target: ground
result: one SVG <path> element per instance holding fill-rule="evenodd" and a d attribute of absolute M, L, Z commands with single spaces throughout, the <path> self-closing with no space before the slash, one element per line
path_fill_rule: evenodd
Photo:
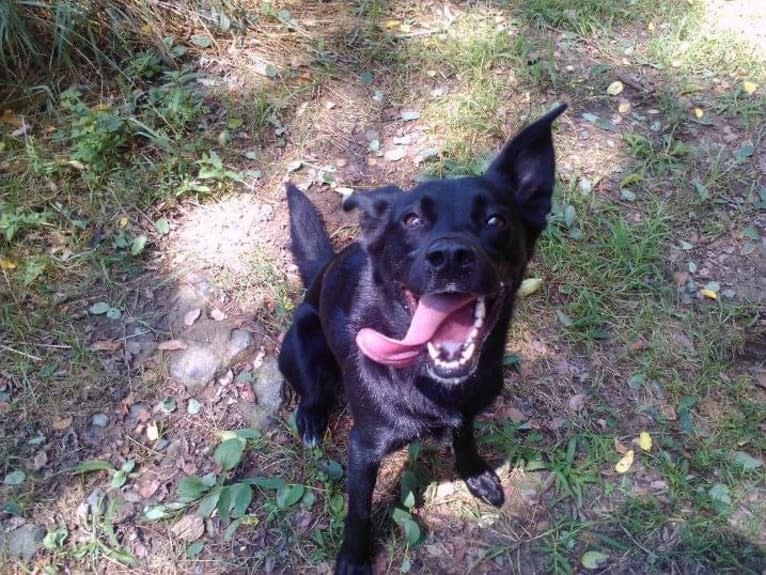
<path fill-rule="evenodd" d="M 340 410 L 320 448 L 303 449 L 290 419 L 295 403 L 273 363 L 302 288 L 289 254 L 284 181 L 299 184 L 319 206 L 336 246 L 353 241 L 358 217 L 339 208 L 343 194 L 388 183 L 407 186 L 421 178 L 478 173 L 507 138 L 559 101 L 571 106 L 555 127 L 558 179 L 554 209 L 528 276 L 542 280 L 540 289 L 520 300 L 508 342 L 506 385 L 501 399 L 477 424 L 481 451 L 499 468 L 508 501 L 500 511 L 475 502 L 454 475 L 449 445 L 438 439 L 417 444 L 386 461 L 375 495 L 375 573 L 762 573 L 766 567 L 766 147 L 766 44 L 765 9 L 744 1 L 632 2 L 526 0 L 515 2 L 201 2 L 193 14 L 150 1 L 132 24 L 129 50 L 105 59 L 120 43 L 87 47 L 83 34 L 68 74 L 39 76 L 29 50 L 2 50 L 0 154 L 0 551 L 3 573 L 331 573 L 343 526 L 345 444 L 351 418 Z M 129 2 L 114 2 L 128 22 L 137 17 Z"/>

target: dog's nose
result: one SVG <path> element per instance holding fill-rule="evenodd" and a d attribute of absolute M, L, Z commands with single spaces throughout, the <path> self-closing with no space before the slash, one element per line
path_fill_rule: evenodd
<path fill-rule="evenodd" d="M 474 264 L 476 260 L 476 253 L 474 248 L 467 242 L 452 238 L 438 238 L 429 247 L 426 253 L 425 258 L 431 268 L 435 272 L 440 272 L 447 271 L 451 269 L 456 271 L 468 268 Z"/>

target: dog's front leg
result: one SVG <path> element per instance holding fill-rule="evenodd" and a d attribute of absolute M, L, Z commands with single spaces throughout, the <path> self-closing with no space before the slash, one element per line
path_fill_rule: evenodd
<path fill-rule="evenodd" d="M 345 522 L 342 546 L 337 561 L 335 571 L 336 575 L 367 575 L 371 574 L 370 553 L 370 517 L 373 492 L 381 460 L 386 452 L 386 446 L 376 442 L 356 425 L 350 433 L 350 437 L 347 475 L 348 511 Z"/>
<path fill-rule="evenodd" d="M 456 459 L 456 467 L 459 474 L 466 484 L 470 492 L 476 497 L 498 507 L 502 506 L 505 498 L 500 480 L 497 475 L 478 453 L 475 443 L 473 424 L 473 417 L 465 419 L 462 425 L 458 428 L 453 430 L 453 443 Z"/>

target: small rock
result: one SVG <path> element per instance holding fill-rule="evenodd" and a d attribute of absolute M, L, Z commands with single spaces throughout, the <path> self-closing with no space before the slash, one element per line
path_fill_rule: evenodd
<path fill-rule="evenodd" d="M 7 555 L 27 561 L 31 560 L 37 552 L 40 544 L 45 535 L 46 530 L 42 527 L 29 523 L 21 526 L 16 529 L 9 532 L 0 532 L 0 556 Z"/>
<path fill-rule="evenodd" d="M 187 312 L 184 316 L 184 325 L 189 326 L 193 325 L 196 320 L 200 317 L 201 313 L 201 308 L 196 308 Z"/>
<path fill-rule="evenodd" d="M 284 381 L 274 356 L 264 358 L 262 365 L 253 372 L 253 379 L 252 388 L 258 402 L 254 406 L 248 403 L 241 404 L 247 418 L 253 427 L 264 430 L 269 428 L 275 420 L 283 401 L 283 395 Z"/>
<path fill-rule="evenodd" d="M 199 539 L 204 533 L 205 528 L 203 519 L 198 514 L 188 514 L 183 517 L 171 528 L 171 532 L 178 538 L 183 541 L 190 542 Z"/>
<path fill-rule="evenodd" d="M 384 159 L 391 162 L 398 161 L 405 157 L 406 153 L 406 148 L 402 147 L 396 147 L 386 151 L 384 155 Z"/>
<path fill-rule="evenodd" d="M 150 416 L 150 412 L 148 406 L 144 403 L 138 402 L 133 404 L 130 408 L 128 416 L 128 422 L 132 425 L 139 423 L 144 423 L 149 420 Z"/>
<path fill-rule="evenodd" d="M 231 333 L 228 349 L 228 355 L 227 360 L 230 361 L 248 348 L 252 343 L 252 335 L 248 331 L 240 329 L 234 329 Z"/>
<path fill-rule="evenodd" d="M 109 417 L 105 414 L 101 413 L 97 413 L 92 416 L 91 424 L 96 427 L 104 428 L 109 425 Z"/>
<path fill-rule="evenodd" d="M 194 345 L 180 353 L 173 356 L 170 363 L 170 372 L 171 376 L 184 383 L 190 391 L 203 386 L 211 380 L 219 369 L 221 364 L 221 358 L 212 350 L 206 347 Z"/>
<path fill-rule="evenodd" d="M 218 321 L 222 321 L 227 318 L 226 317 L 225 313 L 220 310 L 216 308 L 213 308 L 210 312 L 210 316 L 213 320 Z"/>
<path fill-rule="evenodd" d="M 436 489 L 435 494 L 436 499 L 443 499 L 450 496 L 454 494 L 455 490 L 455 484 L 452 482 L 445 482 L 439 484 Z"/>

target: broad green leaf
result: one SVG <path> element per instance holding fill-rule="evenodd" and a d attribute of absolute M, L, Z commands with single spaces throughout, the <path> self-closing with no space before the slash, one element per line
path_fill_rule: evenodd
<path fill-rule="evenodd" d="M 564 312 L 561 310 L 556 310 L 556 315 L 561 324 L 567 327 L 572 327 L 574 324 L 573 320 Z"/>
<path fill-rule="evenodd" d="M 603 568 L 610 557 L 604 552 L 590 550 L 592 551 L 586 551 L 581 558 L 581 563 L 584 568 L 590 570 L 595 570 Z"/>
<path fill-rule="evenodd" d="M 142 253 L 147 243 L 148 239 L 145 235 L 141 234 L 133 239 L 131 243 L 130 251 L 132 255 L 136 256 Z"/>
<path fill-rule="evenodd" d="M 215 488 L 202 498 L 197 509 L 197 514 L 204 518 L 210 516 L 216 508 L 221 494 L 222 488 Z"/>
<path fill-rule="evenodd" d="M 732 459 L 733 463 L 742 467 L 746 471 L 752 471 L 762 466 L 763 466 L 763 460 L 754 457 L 748 453 L 743 451 L 737 451 L 733 454 Z"/>
<path fill-rule="evenodd" d="M 163 217 L 164 218 L 160 218 L 154 222 L 155 229 L 161 234 L 166 236 L 170 231 L 170 225 L 167 219 Z"/>
<path fill-rule="evenodd" d="M 127 481 L 127 474 L 124 470 L 119 470 L 112 475 L 111 488 L 113 489 L 117 489 L 123 486 Z"/>
<path fill-rule="evenodd" d="M 26 473 L 21 470 L 17 470 L 7 474 L 3 481 L 4 484 L 14 486 L 22 484 L 26 478 Z"/>
<path fill-rule="evenodd" d="M 106 313 L 111 307 L 109 303 L 102 301 L 94 304 L 90 306 L 88 310 L 90 314 L 97 315 L 101 315 Z"/>
<path fill-rule="evenodd" d="M 214 461 L 225 470 L 230 470 L 236 467 L 241 460 L 246 444 L 245 440 L 237 437 L 223 441 L 216 449 L 214 455 Z"/>
<path fill-rule="evenodd" d="M 373 82 L 373 76 L 371 72 L 367 71 L 365 71 L 360 75 L 360 79 L 363 84 L 367 86 L 370 86 Z"/>
<path fill-rule="evenodd" d="M 166 518 L 171 516 L 167 509 L 164 505 L 160 505 L 149 508 L 144 514 L 144 518 L 148 520 L 157 520 Z"/>
<path fill-rule="evenodd" d="M 204 547 L 204 542 L 200 541 L 195 541 L 186 547 L 185 553 L 187 557 L 192 558 L 198 556 L 202 551 Z"/>
<path fill-rule="evenodd" d="M 278 490 L 276 500 L 277 504 L 280 509 L 285 509 L 297 503 L 303 496 L 305 488 L 302 484 L 293 484 L 291 485 L 286 485 Z"/>
<path fill-rule="evenodd" d="M 302 497 L 301 504 L 304 508 L 308 509 L 312 508 L 316 501 L 316 495 L 312 489 L 307 489 Z"/>
<path fill-rule="evenodd" d="M 239 481 L 254 485 L 262 489 L 279 490 L 287 484 L 284 479 L 277 477 L 252 477 L 250 478 L 245 478 Z"/>
<path fill-rule="evenodd" d="M 252 500 L 253 495 L 252 486 L 242 483 L 235 483 L 230 486 L 231 498 L 231 507 L 236 517 L 241 517 L 245 514 Z"/>
<path fill-rule="evenodd" d="M 45 548 L 49 550 L 54 550 L 62 547 L 68 535 L 68 530 L 65 528 L 60 528 L 48 532 L 43 539 L 42 543 Z"/>
<path fill-rule="evenodd" d="M 120 319 L 122 315 L 121 311 L 117 308 L 113 307 L 110 307 L 107 311 L 105 315 L 108 319 L 115 320 L 116 320 Z"/>
<path fill-rule="evenodd" d="M 107 470 L 111 471 L 115 470 L 114 466 L 108 461 L 95 460 L 93 461 L 89 461 L 78 464 L 72 471 L 72 473 L 80 474 L 85 473 L 96 471 L 100 471 Z"/>
<path fill-rule="evenodd" d="M 324 471 L 330 480 L 335 481 L 339 480 L 344 476 L 343 467 L 337 462 L 328 458 L 327 460 L 320 461 L 318 465 L 321 470 Z"/>
<path fill-rule="evenodd" d="M 229 524 L 224 533 L 223 538 L 225 542 L 230 542 L 233 537 L 235 532 L 244 520 L 241 518 L 237 518 Z"/>
<path fill-rule="evenodd" d="M 230 515 L 232 503 L 231 496 L 231 491 L 229 486 L 225 486 L 221 488 L 217 506 L 219 517 L 222 521 L 226 522 L 230 519 Z"/>
<path fill-rule="evenodd" d="M 176 494 L 179 499 L 186 501 L 192 501 L 198 499 L 210 489 L 200 478 L 194 475 L 187 475 L 179 480 L 176 490 Z"/>

